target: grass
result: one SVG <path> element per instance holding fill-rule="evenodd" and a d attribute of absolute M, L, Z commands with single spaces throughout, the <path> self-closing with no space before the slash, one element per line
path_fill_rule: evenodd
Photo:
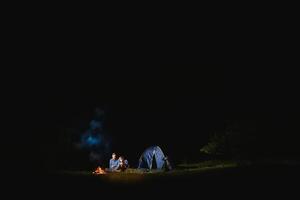
<path fill-rule="evenodd" d="M 130 168 L 123 172 L 108 173 L 104 175 L 112 176 L 115 175 L 122 175 L 126 174 L 127 175 L 131 174 L 140 175 L 149 175 L 153 174 L 157 175 L 166 174 L 173 174 L 192 171 L 198 171 L 200 172 L 210 170 L 226 168 L 231 168 L 238 167 L 238 163 L 234 161 L 214 160 L 212 161 L 206 161 L 197 163 L 185 164 L 179 164 L 174 170 L 167 172 L 167 173 L 161 170 L 154 170 L 156 169 L 150 170 L 143 170 L 132 168 Z M 81 175 L 89 175 L 96 176 L 90 171 L 61 171 L 60 173 L 68 174 Z"/>
<path fill-rule="evenodd" d="M 160 170 L 156 170 L 144 171 L 138 169 L 130 168 L 123 172 L 118 172 L 98 175 L 92 174 L 92 171 L 60 171 L 59 174 L 66 175 L 76 176 L 95 177 L 105 181 L 116 182 L 138 182 L 142 180 L 151 180 L 168 178 L 172 177 L 176 178 L 193 176 L 196 174 L 203 174 L 211 172 L 218 171 L 230 168 L 234 168 L 239 167 L 237 163 L 233 161 L 206 161 L 204 162 L 178 165 L 178 167 L 173 170 L 168 172 L 164 172 Z"/>
<path fill-rule="evenodd" d="M 236 194 L 236 191 L 246 194 L 255 194 L 254 199 L 262 190 L 267 191 L 267 198 L 276 191 L 282 191 L 282 188 L 288 186 L 297 192 L 297 185 L 293 183 L 298 180 L 299 174 L 299 166 L 283 165 L 248 165 L 244 168 L 239 162 L 214 160 L 196 163 L 184 164 L 178 165 L 173 171 L 167 172 L 154 171 L 145 172 L 135 169 L 128 169 L 127 171 L 118 173 L 111 173 L 103 175 L 96 175 L 92 174 L 92 170 L 80 171 L 63 171 L 52 173 L 45 173 L 39 178 L 32 187 L 29 183 L 31 189 L 42 191 L 45 195 L 53 194 L 53 198 L 63 195 L 63 198 L 77 197 L 80 195 L 88 199 L 94 197 L 99 198 L 103 197 L 107 194 L 115 197 L 122 198 L 126 197 L 133 198 L 140 198 L 144 197 L 155 198 L 163 194 L 173 194 L 180 198 L 194 198 L 195 195 L 214 197 L 214 195 L 219 196 L 218 199 L 224 198 L 224 195 L 229 198 Z M 24 184 L 18 186 L 23 189 Z M 244 196 L 236 196 L 240 199 Z M 284 194 L 290 194 L 288 191 Z M 15 183 L 19 183 L 19 179 Z M 269 190 L 265 190 L 268 186 Z"/>
<path fill-rule="evenodd" d="M 232 167 L 236 167 L 238 166 L 238 162 L 229 160 L 210 160 L 208 161 L 200 162 L 198 163 L 184 164 L 180 164 L 176 167 L 179 169 L 186 170 L 197 170 L 206 169 L 223 168 Z"/>

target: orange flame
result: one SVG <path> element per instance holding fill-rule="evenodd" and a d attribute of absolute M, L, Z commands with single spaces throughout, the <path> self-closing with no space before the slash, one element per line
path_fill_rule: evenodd
<path fill-rule="evenodd" d="M 101 167 L 97 167 L 95 171 L 94 170 L 93 174 L 106 174 L 105 169 L 104 171 Z"/>

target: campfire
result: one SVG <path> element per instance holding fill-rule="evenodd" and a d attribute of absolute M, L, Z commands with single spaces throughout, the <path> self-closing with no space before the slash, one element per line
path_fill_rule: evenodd
<path fill-rule="evenodd" d="M 94 170 L 93 174 L 106 174 L 105 169 L 104 171 L 101 167 L 97 167 L 95 171 Z"/>

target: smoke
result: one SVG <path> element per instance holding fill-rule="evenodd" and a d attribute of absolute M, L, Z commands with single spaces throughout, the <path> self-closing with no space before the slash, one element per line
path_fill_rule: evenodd
<path fill-rule="evenodd" d="M 89 159 L 90 161 L 98 164 L 102 163 L 102 162 L 105 157 L 110 151 L 110 139 L 104 129 L 104 118 L 105 114 L 103 110 L 99 108 L 97 108 L 96 107 L 94 116 L 91 120 L 89 124 L 88 129 L 81 133 L 80 138 L 80 143 L 76 146 L 79 148 L 83 150 L 85 150 L 89 152 Z"/>

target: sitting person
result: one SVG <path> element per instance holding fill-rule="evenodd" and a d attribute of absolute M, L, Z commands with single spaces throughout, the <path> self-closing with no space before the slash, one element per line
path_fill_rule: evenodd
<path fill-rule="evenodd" d="M 117 170 L 119 165 L 119 161 L 116 157 L 116 154 L 114 153 L 113 152 L 112 157 L 110 160 L 109 165 L 109 171 L 113 171 Z"/>
<path fill-rule="evenodd" d="M 125 157 L 121 156 L 119 158 L 119 164 L 117 168 L 117 170 L 124 171 L 129 167 L 128 161 L 123 158 Z"/>

